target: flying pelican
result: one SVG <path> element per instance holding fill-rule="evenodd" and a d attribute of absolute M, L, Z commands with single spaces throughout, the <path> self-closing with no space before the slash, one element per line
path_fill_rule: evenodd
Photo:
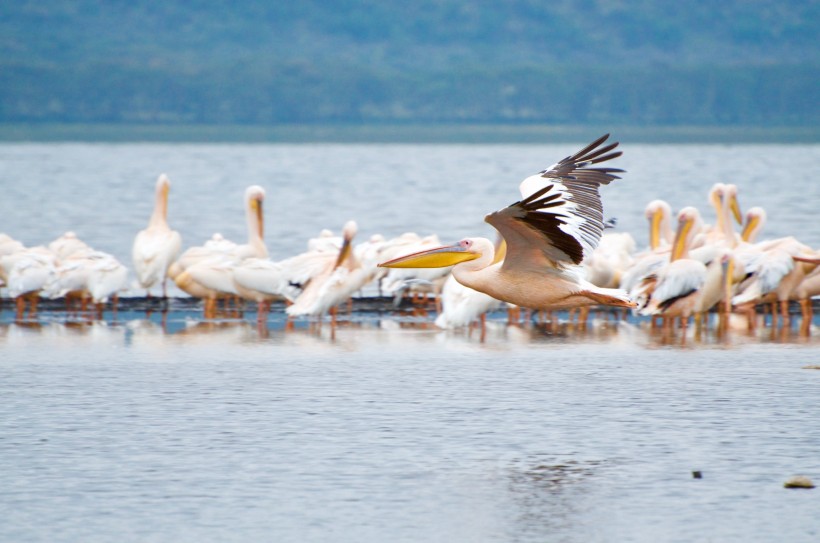
<path fill-rule="evenodd" d="M 497 229 L 506 242 L 507 252 L 502 262 L 494 264 L 494 244 L 486 238 L 466 238 L 453 245 L 423 251 L 394 259 L 380 265 L 387 267 L 438 267 L 453 266 L 452 273 L 460 283 L 502 301 L 537 310 L 563 309 L 599 304 L 626 307 L 636 306 L 623 291 L 597 287 L 582 278 L 581 261 L 596 248 L 604 228 L 602 208 L 598 187 L 618 178 L 619 169 L 588 167 L 621 156 L 621 151 L 611 152 L 618 144 L 601 145 L 609 138 L 608 133 L 577 152 L 538 174 L 526 178 L 519 187 L 523 199 L 486 216 L 484 220 Z"/>
<path fill-rule="evenodd" d="M 154 209 L 147 228 L 139 232 L 134 239 L 132 250 L 132 256 L 134 268 L 140 286 L 150 292 L 151 287 L 158 283 L 162 284 L 163 297 L 167 297 L 166 282 L 169 267 L 177 258 L 181 249 L 182 243 L 180 234 L 169 227 L 167 220 L 168 196 L 170 188 L 170 181 L 166 174 L 161 174 L 156 181 Z"/>

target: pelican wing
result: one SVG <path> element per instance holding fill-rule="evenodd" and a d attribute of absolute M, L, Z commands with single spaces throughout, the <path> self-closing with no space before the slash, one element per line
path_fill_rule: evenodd
<path fill-rule="evenodd" d="M 596 248 L 604 230 L 603 213 L 598 187 L 620 177 L 614 174 L 624 172 L 614 168 L 588 166 L 610 160 L 621 155 L 620 151 L 611 152 L 619 143 L 603 144 L 610 135 L 606 134 L 576 153 L 565 158 L 549 168 L 524 180 L 519 187 L 523 199 L 503 209 L 488 215 L 484 220 L 496 228 L 508 244 L 508 260 L 520 262 L 523 258 L 537 265 L 547 263 L 553 266 L 570 263 L 578 264 Z"/>

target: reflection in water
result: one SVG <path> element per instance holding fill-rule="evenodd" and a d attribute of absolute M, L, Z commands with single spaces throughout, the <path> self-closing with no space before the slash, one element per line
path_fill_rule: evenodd
<path fill-rule="evenodd" d="M 596 460 L 589 461 L 548 459 L 530 457 L 510 465 L 505 471 L 507 482 L 507 489 L 518 513 L 512 531 L 526 539 L 528 535 L 537 538 L 556 533 L 572 533 L 582 521 L 586 505 L 583 501 L 593 487 L 595 478 L 604 466 L 605 462 Z"/>
<path fill-rule="evenodd" d="M 584 322 L 569 312 L 528 315 L 510 324 L 505 310 L 490 314 L 484 327 L 478 325 L 450 330 L 439 329 L 434 324 L 435 312 L 420 313 L 411 311 L 357 311 L 339 314 L 336 326 L 316 319 L 288 320 L 284 314 L 271 313 L 267 321 L 258 323 L 253 312 L 243 318 L 203 320 L 197 310 L 167 311 L 122 311 L 116 321 L 72 319 L 60 311 L 44 312 L 36 321 L 14 321 L 11 313 L 0 313 L 0 343 L 23 343 L 33 336 L 58 341 L 79 341 L 135 345 L 143 342 L 156 343 L 172 337 L 175 342 L 187 344 L 250 343 L 259 342 L 291 346 L 332 347 L 355 350 L 360 341 L 382 344 L 415 342 L 502 349 L 528 344 L 576 344 L 587 343 L 625 346 L 694 348 L 705 346 L 728 347 L 762 343 L 813 344 L 818 342 L 816 322 L 803 322 L 798 318 L 785 325 L 781 320 L 774 325 L 760 314 L 755 325 L 750 328 L 747 316 L 734 314 L 725 322 L 715 316 L 705 327 L 690 326 L 685 331 L 675 327 L 654 326 L 649 319 L 639 319 L 614 311 L 596 311 Z"/>

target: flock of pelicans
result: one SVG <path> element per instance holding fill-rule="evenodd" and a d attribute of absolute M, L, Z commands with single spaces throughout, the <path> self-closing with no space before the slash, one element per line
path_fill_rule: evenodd
<path fill-rule="evenodd" d="M 766 217 L 763 208 L 751 208 L 742 218 L 734 185 L 717 183 L 708 194 L 717 222 L 709 227 L 695 207 L 683 207 L 674 219 L 669 203 L 658 200 L 648 203 L 649 247 L 639 253 L 629 233 L 608 233 L 598 188 L 618 179 L 623 170 L 598 165 L 622 155 L 605 135 L 572 155 L 520 183 L 520 200 L 484 218 L 500 233 L 497 243 L 483 238 L 467 238 L 446 247 L 434 236 L 423 238 L 410 233 L 388 240 L 378 234 L 355 246 L 356 222 L 346 223 L 339 237 L 326 230 L 308 242 L 307 252 L 281 261 L 270 260 L 263 236 L 263 187 L 250 186 L 245 194 L 248 240 L 240 245 L 216 235 L 202 245 L 182 250 L 181 236 L 168 225 L 167 214 L 170 181 L 162 174 L 156 184 L 154 210 L 147 227 L 135 236 L 132 253 L 134 276 L 142 289 L 162 288 L 164 297 L 168 279 L 185 292 L 204 301 L 204 318 L 216 318 L 219 304 L 241 299 L 258 304 L 257 318 L 264 321 L 273 301 L 285 300 L 288 317 L 334 315 L 337 307 L 375 281 L 383 292 L 435 296 L 438 312 L 436 325 L 447 328 L 467 325 L 500 307 L 546 311 L 580 308 L 582 316 L 590 306 L 615 306 L 663 321 L 664 327 L 672 327 L 676 318 L 684 329 L 692 317 L 699 327 L 710 313 L 746 312 L 753 328 L 758 304 L 770 305 L 773 323 L 778 315 L 787 323 L 789 300 L 799 300 L 805 325 L 812 321 L 811 297 L 820 295 L 820 253 L 790 237 L 757 242 Z M 18 320 L 35 313 L 38 297 L 65 297 L 67 304 L 102 304 L 129 287 L 129 269 L 111 255 L 91 248 L 70 231 L 46 246 L 28 247 L 0 232 L 0 285 L 15 302 Z M 743 225 L 740 233 L 735 230 L 733 220 Z"/>

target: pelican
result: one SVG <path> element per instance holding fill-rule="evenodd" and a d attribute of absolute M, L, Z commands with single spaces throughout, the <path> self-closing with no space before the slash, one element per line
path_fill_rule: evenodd
<path fill-rule="evenodd" d="M 4 233 L 0 233 L 0 258 L 25 249 L 24 244 L 14 239 L 10 236 Z M 2 270 L 0 270 L 0 287 L 5 286 L 5 280 L 3 276 L 4 274 Z"/>
<path fill-rule="evenodd" d="M 717 243 L 731 247 L 737 246 L 739 239 L 732 226 L 732 217 L 740 225 L 743 221 L 737 197 L 737 185 L 731 184 L 715 183 L 709 193 L 709 200 L 715 210 L 717 222 L 715 226 L 703 229 L 704 235 L 699 241 L 695 242 L 694 246 Z"/>
<path fill-rule="evenodd" d="M 754 243 L 766 222 L 767 215 L 764 209 L 758 206 L 753 207 L 748 209 L 745 218 L 741 234 L 742 242 L 749 243 Z"/>
<path fill-rule="evenodd" d="M 335 309 L 337 305 L 347 300 L 357 291 L 361 288 L 368 279 L 368 273 L 360 266 L 353 253 L 351 243 L 358 230 L 357 225 L 354 221 L 348 221 L 343 228 L 343 244 L 331 266 L 327 266 L 324 271 L 310 280 L 291 306 L 287 307 L 286 311 L 289 316 L 300 316 L 305 315 L 320 316 L 330 312 L 335 321 Z"/>
<path fill-rule="evenodd" d="M 61 261 L 66 259 L 75 254 L 91 250 L 90 246 L 78 238 L 75 232 L 71 231 L 67 231 L 62 235 L 51 242 L 48 247 L 57 257 Z"/>
<path fill-rule="evenodd" d="M 246 244 L 227 246 L 225 251 L 203 248 L 199 248 L 187 257 L 190 263 L 186 267 L 178 266 L 182 271 L 175 271 L 174 281 L 179 288 L 192 296 L 205 300 L 205 318 L 212 318 L 216 317 L 216 299 L 239 295 L 233 279 L 233 267 L 247 258 L 268 258 L 268 252 L 264 242 L 264 224 L 263 203 L 266 191 L 260 186 L 252 185 L 246 189 L 244 198 L 248 240 Z M 218 242 L 224 245 L 224 240 Z"/>
<path fill-rule="evenodd" d="M 156 181 L 154 209 L 147 228 L 139 232 L 134 239 L 132 250 L 132 256 L 134 268 L 140 286 L 148 291 L 150 296 L 150 288 L 158 283 L 162 284 L 163 297 L 167 297 L 166 282 L 169 268 L 179 255 L 182 244 L 181 235 L 176 231 L 171 229 L 167 221 L 168 196 L 170 188 L 170 181 L 166 174 L 161 174 Z"/>
<path fill-rule="evenodd" d="M 792 237 L 786 237 L 757 244 L 756 248 L 758 252 L 747 261 L 747 278 L 739 285 L 737 294 L 733 297 L 732 302 L 735 306 L 745 306 L 753 308 L 755 304 L 765 302 L 779 302 L 781 315 L 785 322 L 789 321 L 788 303 L 792 294 L 809 274 L 820 264 L 820 256 L 809 247 Z M 775 319 L 773 306 L 773 321 Z"/>
<path fill-rule="evenodd" d="M 671 227 L 672 213 L 670 205 L 662 200 L 653 200 L 648 203 L 645 209 L 645 216 L 649 224 L 649 245 L 648 249 L 636 255 L 631 266 L 624 271 L 620 279 L 619 287 L 627 292 L 630 299 L 637 301 L 639 309 L 644 306 L 654 285 L 655 272 L 669 261 L 669 254 L 674 235 Z M 652 277 L 651 281 L 646 279 Z"/>
<path fill-rule="evenodd" d="M 582 278 L 581 262 L 596 248 L 604 228 L 602 208 L 598 187 L 617 179 L 621 169 L 589 167 L 621 156 L 621 151 L 611 152 L 619 143 L 603 144 L 608 138 L 608 133 L 577 152 L 538 174 L 526 178 L 519 187 L 523 199 L 486 216 L 485 221 L 495 227 L 507 244 L 506 258 L 494 265 L 494 244 L 486 238 L 466 238 L 455 244 L 415 253 L 385 262 L 381 266 L 406 268 L 453 266 L 452 273 L 460 283 L 499 300 L 535 310 L 565 309 L 598 304 L 626 307 L 636 306 L 623 291 L 597 287 Z"/>
<path fill-rule="evenodd" d="M 0 280 L 7 286 L 10 297 L 15 298 L 17 310 L 17 320 L 22 319 L 28 301 L 31 317 L 36 316 L 37 306 L 40 291 L 44 288 L 53 275 L 57 260 L 56 255 L 47 248 L 42 246 L 20 249 L 0 257 Z"/>
<path fill-rule="evenodd" d="M 702 261 L 690 258 L 689 249 L 701 226 L 700 215 L 694 207 L 685 207 L 679 212 L 678 219 L 679 224 L 673 245 L 669 263 L 658 271 L 656 282 L 646 305 L 639 313 L 646 315 L 660 315 L 666 318 L 666 324 L 676 317 L 680 318 L 682 328 L 685 328 L 691 315 L 702 311 L 701 299 L 708 275 L 707 267 Z"/>
<path fill-rule="evenodd" d="M 792 293 L 792 297 L 798 300 L 801 310 L 804 331 L 808 332 L 810 324 L 813 318 L 812 297 L 820 296 L 820 267 L 817 267 L 801 281 Z"/>
<path fill-rule="evenodd" d="M 270 309 L 270 302 L 280 300 L 294 301 L 300 292 L 299 287 L 290 283 L 287 278 L 286 269 L 281 262 L 275 262 L 269 259 L 257 258 L 248 258 L 232 267 L 232 276 L 233 286 L 240 297 L 257 303 L 257 318 L 260 322 L 264 321 Z"/>
<path fill-rule="evenodd" d="M 586 278 L 596 286 L 610 288 L 618 288 L 623 275 L 633 264 L 633 254 L 635 250 L 635 239 L 628 233 L 607 233 L 601 236 L 599 244 L 587 259 L 582 263 L 587 273 Z"/>
<path fill-rule="evenodd" d="M 670 206 L 666 201 L 657 199 L 648 203 L 645 209 L 645 216 L 649 222 L 650 226 L 649 237 L 649 250 L 654 251 L 671 246 L 674 236 L 671 226 L 672 216 L 672 211 Z"/>
<path fill-rule="evenodd" d="M 488 295 L 465 286 L 458 282 L 452 274 L 447 277 L 441 292 L 441 301 L 442 309 L 434 323 L 438 328 L 449 329 L 471 325 L 477 318 L 479 320 L 483 331 L 485 324 L 486 313 L 501 307 L 502 302 Z"/>

